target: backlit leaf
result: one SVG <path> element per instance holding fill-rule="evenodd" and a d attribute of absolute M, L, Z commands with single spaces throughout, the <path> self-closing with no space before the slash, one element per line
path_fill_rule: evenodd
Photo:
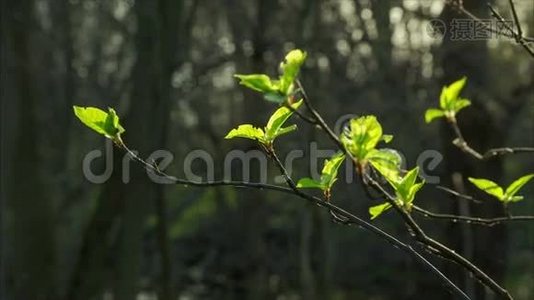
<path fill-rule="evenodd" d="M 444 110 L 432 108 L 431 109 L 427 109 L 425 113 L 425 122 L 428 123 L 432 122 L 434 119 L 439 118 L 445 116 Z"/>
<path fill-rule="evenodd" d="M 114 139 L 120 136 L 126 130 L 120 125 L 119 118 L 114 109 L 110 108 L 108 112 L 102 110 L 94 107 L 85 107 L 73 106 L 74 113 L 81 122 L 98 133 L 103 135 L 109 138 Z"/>
<path fill-rule="evenodd" d="M 239 138 L 243 138 L 255 140 L 262 142 L 264 141 L 264 133 L 262 129 L 254 127 L 253 125 L 249 124 L 242 124 L 244 125 L 239 125 L 237 129 L 232 129 L 225 137 L 225 139 L 230 139 L 238 137 Z"/>
<path fill-rule="evenodd" d="M 528 174 L 524 176 L 523 176 L 516 180 L 506 189 L 505 194 L 507 198 L 515 196 L 523 186 L 527 183 L 533 178 L 534 178 L 534 174 Z"/>
<path fill-rule="evenodd" d="M 504 191 L 499 185 L 492 181 L 487 179 L 477 178 L 473 178 L 469 177 L 468 180 L 481 190 L 497 198 L 502 201 L 504 198 Z"/>
<path fill-rule="evenodd" d="M 373 206 L 369 208 L 369 212 L 371 216 L 371 220 L 375 219 L 377 217 L 385 211 L 392 207 L 391 204 L 387 203 L 386 203 L 378 205 L 374 206 Z"/>
<path fill-rule="evenodd" d="M 263 93 L 277 93 L 278 88 L 271 80 L 268 75 L 262 74 L 253 74 L 245 75 L 237 74 L 233 75 L 240 80 L 240 84 L 249 88 L 256 91 Z"/>

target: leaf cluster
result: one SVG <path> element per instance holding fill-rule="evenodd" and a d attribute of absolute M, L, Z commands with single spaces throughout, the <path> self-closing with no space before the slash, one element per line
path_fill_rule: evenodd
<path fill-rule="evenodd" d="M 469 177 L 468 180 L 472 183 L 479 189 L 493 196 L 506 205 L 510 203 L 517 202 L 523 200 L 524 198 L 523 196 L 517 195 L 521 188 L 533 178 L 534 178 L 534 174 L 527 174 L 517 179 L 513 182 L 505 189 L 504 189 L 496 183 L 488 179 L 479 178 L 475 178 Z"/>
<path fill-rule="evenodd" d="M 440 95 L 440 108 L 431 108 L 426 111 L 425 115 L 425 119 L 426 123 L 431 123 L 434 119 L 444 117 L 451 121 L 455 121 L 455 117 L 458 112 L 462 109 L 470 105 L 471 105 L 471 101 L 467 99 L 463 98 L 459 96 L 464 87 L 468 78 L 462 76 L 462 78 L 454 82 L 448 86 L 444 86 Z"/>

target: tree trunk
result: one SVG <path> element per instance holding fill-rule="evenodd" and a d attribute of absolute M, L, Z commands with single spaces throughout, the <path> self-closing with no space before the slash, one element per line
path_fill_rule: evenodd
<path fill-rule="evenodd" d="M 3 23 L 3 46 L 3 52 L 13 57 L 7 70 L 10 85 L 4 87 L 12 93 L 11 101 L 15 103 L 13 111 L 8 117 L 11 121 L 16 120 L 16 125 L 13 129 L 14 148 L 9 159 L 10 165 L 6 203 L 10 213 L 10 218 L 6 224 L 7 240 L 12 250 L 8 255 L 8 267 L 9 297 L 16 299 L 53 299 L 57 297 L 56 258 L 56 242 L 54 217 L 55 207 L 53 201 L 49 198 L 42 179 L 44 175 L 39 173 L 43 164 L 39 151 L 36 100 L 32 83 L 34 81 L 32 68 L 35 64 L 30 53 L 32 47 L 33 1 L 12 1 L 7 6 L 8 17 Z"/>

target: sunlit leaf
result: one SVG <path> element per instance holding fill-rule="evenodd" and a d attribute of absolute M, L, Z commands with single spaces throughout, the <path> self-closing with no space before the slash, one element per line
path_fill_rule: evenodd
<path fill-rule="evenodd" d="M 454 108 L 453 108 L 456 113 L 460 111 L 462 109 L 470 105 L 471 105 L 471 101 L 467 99 L 458 99 L 458 100 L 454 102 Z"/>
<path fill-rule="evenodd" d="M 286 128 L 282 128 L 283 125 L 289 118 L 294 112 L 289 108 L 284 106 L 276 110 L 270 118 L 265 129 L 265 136 L 267 140 L 274 140 L 277 136 L 281 135 L 296 129 L 296 126 Z M 294 110 L 298 109 L 302 103 L 302 100 L 301 100 L 291 105 Z"/>
<path fill-rule="evenodd" d="M 293 83 L 297 77 L 301 67 L 305 60 L 307 56 L 306 52 L 298 49 L 289 52 L 285 57 L 283 61 L 280 66 L 282 73 L 280 80 L 280 91 L 286 95 L 290 93 L 291 87 Z"/>
<path fill-rule="evenodd" d="M 396 190 L 397 194 L 402 202 L 406 204 L 412 202 L 415 196 L 415 193 L 423 186 L 417 186 L 420 185 L 415 183 L 418 177 L 419 168 L 417 167 L 409 171 L 408 171 L 400 181 Z"/>
<path fill-rule="evenodd" d="M 279 104 L 283 103 L 285 101 L 286 97 L 277 93 L 272 92 L 268 92 L 264 94 L 264 99 L 270 102 L 276 103 Z"/>
<path fill-rule="evenodd" d="M 504 198 L 504 191 L 499 185 L 492 181 L 487 179 L 477 178 L 473 178 L 469 177 L 468 180 L 481 190 L 497 198 L 502 201 Z"/>
<path fill-rule="evenodd" d="M 263 93 L 277 93 L 278 87 L 271 81 L 270 77 L 264 74 L 249 74 L 247 75 L 237 74 L 233 75 L 240 80 L 240 84 L 249 88 L 256 91 Z"/>
<path fill-rule="evenodd" d="M 454 110 L 454 102 L 456 102 L 458 98 L 460 93 L 464 87 L 466 83 L 467 78 L 466 77 L 462 77 L 462 78 L 445 87 L 442 91 L 442 95 L 440 97 L 440 104 L 442 109 L 445 110 Z"/>
<path fill-rule="evenodd" d="M 392 137 L 390 136 L 383 136 L 382 127 L 374 115 L 367 116 L 351 119 L 349 126 L 349 130 L 341 136 L 341 140 L 345 147 L 352 155 L 354 157 L 361 161 L 365 160 L 368 153 L 375 148 L 378 143 L 382 140 L 390 141 Z"/>
<path fill-rule="evenodd" d="M 321 183 L 329 189 L 331 188 L 337 179 L 338 170 L 345 158 L 345 156 L 342 152 L 338 152 L 333 156 L 329 159 L 325 160 L 325 162 L 322 171 L 321 179 Z"/>
<path fill-rule="evenodd" d="M 386 143 L 390 143 L 393 139 L 393 135 L 383 134 L 381 140 L 384 141 Z"/>
<path fill-rule="evenodd" d="M 320 182 L 316 180 L 309 178 L 303 178 L 298 181 L 297 186 L 299 188 L 315 188 L 323 190 L 325 189 L 324 185 Z"/>
<path fill-rule="evenodd" d="M 377 217 L 385 211 L 392 207 L 391 204 L 387 203 L 386 203 L 378 205 L 374 206 L 373 206 L 369 208 L 369 212 L 371 216 L 371 220 L 375 219 Z"/>
<path fill-rule="evenodd" d="M 428 123 L 429 123 L 435 119 L 438 118 L 445 116 L 445 112 L 443 110 L 439 109 L 431 108 L 432 109 L 427 109 L 425 113 L 425 122 Z"/>
<path fill-rule="evenodd" d="M 516 195 L 523 186 L 527 183 L 533 178 L 534 178 L 534 174 L 529 174 L 519 178 L 509 185 L 505 192 L 506 198 L 510 198 Z"/>
<path fill-rule="evenodd" d="M 94 107 L 86 107 L 72 106 L 75 114 L 81 122 L 98 133 L 112 139 L 116 138 L 126 130 L 120 125 L 119 118 L 114 110 L 110 107 L 108 113 L 102 110 Z"/>
<path fill-rule="evenodd" d="M 513 196 L 507 200 L 510 202 L 516 202 L 520 201 L 524 199 L 524 196 Z"/>
<path fill-rule="evenodd" d="M 367 158 L 373 167 L 385 178 L 389 181 L 395 181 L 395 182 L 399 180 L 399 175 L 402 158 L 399 153 L 395 150 L 391 149 L 374 149 L 367 154 Z"/>
<path fill-rule="evenodd" d="M 239 138 L 243 138 L 255 140 L 262 142 L 264 142 L 264 133 L 262 129 L 254 127 L 253 125 L 249 124 L 242 124 L 244 125 L 239 125 L 237 129 L 232 129 L 225 137 L 225 139 L 230 139 L 238 137 Z"/>
<path fill-rule="evenodd" d="M 424 186 L 424 182 L 423 182 L 412 185 L 411 187 L 410 187 L 407 195 L 405 200 L 405 204 L 409 204 L 412 203 L 415 198 L 416 193 Z"/>

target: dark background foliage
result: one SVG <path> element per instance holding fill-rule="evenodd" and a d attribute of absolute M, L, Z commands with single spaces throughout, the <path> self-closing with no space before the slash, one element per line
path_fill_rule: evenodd
<path fill-rule="evenodd" d="M 114 173 L 105 184 L 92 184 L 85 179 L 81 168 L 84 156 L 92 150 L 105 148 L 103 139 L 85 128 L 72 116 L 72 104 L 116 108 L 127 130 L 123 138 L 144 156 L 157 149 L 167 149 L 176 156 L 168 173 L 183 175 L 183 160 L 192 150 L 204 149 L 215 159 L 215 178 L 223 177 L 224 156 L 233 149 L 253 150 L 251 143 L 222 139 L 230 129 L 241 123 L 263 124 L 275 107 L 236 84 L 233 73 L 276 73 L 281 57 L 296 46 L 309 52 L 301 78 L 311 98 L 330 124 L 347 114 L 376 114 L 387 132 L 396 135 L 392 146 L 402 151 L 411 166 L 423 150 L 436 149 L 446 158 L 432 174 L 440 176 L 441 184 L 461 189 L 488 201 L 479 205 L 458 201 L 428 185 L 415 201 L 434 211 L 490 216 L 503 215 L 502 206 L 462 184 L 467 176 L 484 177 L 506 183 L 533 170 L 534 156 L 525 154 L 478 163 L 451 145 L 452 132 L 441 122 L 424 125 L 424 109 L 436 105 L 441 86 L 465 75 L 470 79 L 464 93 L 474 104 L 460 113 L 459 122 L 472 146 L 481 150 L 504 145 L 533 146 L 534 142 L 534 60 L 521 47 L 502 37 L 476 41 L 454 41 L 448 32 L 443 38 L 428 33 L 429 20 L 440 19 L 447 24 L 455 18 L 466 18 L 440 1 L 302 0 L 69 0 L 2 1 L 1 213 L 1 295 L 3 299 L 130 299 L 176 299 L 447 299 L 451 297 L 438 281 L 406 255 L 363 230 L 334 224 L 325 212 L 294 197 L 270 192 L 223 187 L 207 189 L 151 184 L 142 169 L 133 165 L 131 183 L 121 183 L 122 152 L 114 151 Z M 534 298 L 534 223 L 511 223 L 490 228 L 421 219 L 422 226 L 503 283 L 518 300 Z M 318 149 L 333 149 L 329 140 L 298 120 L 299 131 L 280 139 L 280 154 L 296 148 L 310 154 L 310 141 L 316 140 Z M 367 208 L 373 204 L 356 184 L 337 184 L 333 201 L 367 219 Z M 433 258 L 455 281 L 477 299 L 494 299 L 458 267 Z M 534 3 L 529 0 L 516 1 L 525 33 L 534 33 Z M 374 223 L 406 240 L 405 228 L 394 214 L 385 214 Z M 513 214 L 534 214 L 534 189 L 532 184 L 525 186 L 526 200 L 511 207 Z M 484 1 L 464 1 L 467 9 L 484 19 L 490 18 Z M 297 178 L 309 175 L 309 159 L 299 159 L 293 171 Z M 507 1 L 495 1 L 494 5 L 510 18 Z M 200 163 L 193 165 L 195 174 L 203 174 L 205 167 Z M 102 159 L 93 166 L 95 173 L 105 167 Z M 269 172 L 270 181 L 277 175 L 273 167 Z M 239 179 L 240 165 L 231 171 Z"/>

